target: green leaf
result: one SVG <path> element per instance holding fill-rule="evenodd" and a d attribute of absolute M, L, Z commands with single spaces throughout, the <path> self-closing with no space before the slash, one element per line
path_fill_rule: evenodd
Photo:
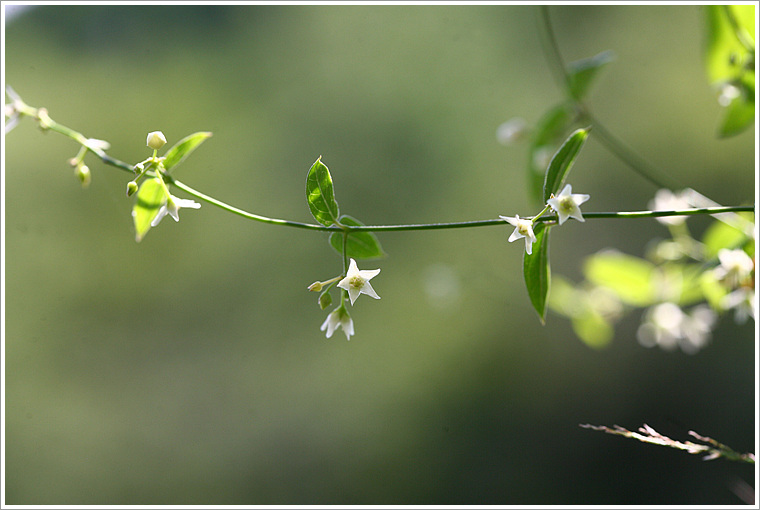
<path fill-rule="evenodd" d="M 132 211 L 133 220 L 136 232 L 136 241 L 140 242 L 142 239 L 151 228 L 151 223 L 157 214 L 160 208 L 166 200 L 165 191 L 160 179 L 156 178 L 152 178 L 144 182 L 138 191 L 136 201 Z"/>
<path fill-rule="evenodd" d="M 747 91 L 740 89 L 740 95 L 734 98 L 724 109 L 724 115 L 718 133 L 719 137 L 730 137 L 738 134 L 754 124 L 755 112 L 754 91 Z"/>
<path fill-rule="evenodd" d="M 325 226 L 330 226 L 338 222 L 339 212 L 339 208 L 334 196 L 332 179 L 328 169 L 321 161 L 321 155 L 312 166 L 307 176 L 306 191 L 307 201 L 311 212 L 316 221 Z"/>
<path fill-rule="evenodd" d="M 705 50 L 707 72 L 711 83 L 715 85 L 733 80 L 748 70 L 747 65 L 753 56 L 745 44 L 750 45 L 754 49 L 755 17 L 755 5 L 749 5 L 716 5 L 706 6 L 707 26 L 707 42 Z M 729 12 L 736 24 L 736 28 L 729 18 Z M 754 67 L 750 66 L 753 73 Z"/>
<path fill-rule="evenodd" d="M 569 87 L 570 93 L 575 99 L 580 100 L 584 97 L 597 74 L 603 67 L 614 60 L 615 56 L 613 52 L 608 50 L 598 54 L 592 57 L 573 62 L 568 65 L 568 71 Z"/>
<path fill-rule="evenodd" d="M 571 319 L 572 327 L 574 331 L 578 336 L 587 346 L 598 349 L 608 346 L 613 337 L 614 331 L 613 327 L 605 317 L 591 308 L 589 308 L 583 313 L 576 316 Z"/>
<path fill-rule="evenodd" d="M 706 6 L 707 28 L 707 43 L 705 49 L 705 61 L 709 79 L 720 95 L 719 100 L 724 107 L 724 116 L 717 134 L 722 137 L 734 136 L 754 124 L 755 110 L 755 66 L 754 59 L 755 5 L 717 5 Z"/>
<path fill-rule="evenodd" d="M 578 129 L 571 134 L 557 152 L 552 159 L 547 170 L 544 184 L 543 195 L 544 204 L 554 194 L 558 192 L 563 184 L 566 176 L 569 172 L 576 157 L 586 140 L 591 128 L 589 127 L 584 129 Z"/>
<path fill-rule="evenodd" d="M 616 293 L 623 302 L 636 306 L 647 306 L 653 304 L 656 300 L 657 295 L 656 274 L 656 269 L 654 265 L 642 259 L 611 250 L 598 253 L 586 259 L 584 270 L 587 279 L 597 285 L 605 287 Z"/>
<path fill-rule="evenodd" d="M 207 139 L 212 136 L 212 132 L 198 132 L 188 136 L 181 140 L 165 153 L 163 165 L 167 172 L 179 164 L 203 142 Z"/>
<path fill-rule="evenodd" d="M 705 256 L 709 259 L 716 258 L 718 253 L 722 249 L 736 249 L 742 247 L 743 244 L 752 240 L 747 234 L 738 228 L 720 221 L 714 221 L 707 229 L 702 238 L 702 242 L 705 247 Z M 737 213 L 749 223 L 754 221 L 753 213 Z"/>
<path fill-rule="evenodd" d="M 549 239 L 548 235 L 550 227 L 546 226 L 543 222 L 535 225 L 534 232 L 537 240 L 533 244 L 532 255 L 524 254 L 523 265 L 524 278 L 529 296 L 534 308 L 537 312 L 542 324 L 544 324 L 547 307 L 547 298 L 549 293 L 551 276 L 548 251 L 549 247 Z"/>
<path fill-rule="evenodd" d="M 379 240 L 373 232 L 350 232 L 346 244 L 347 256 L 358 260 L 365 259 L 378 258 L 386 256 L 380 245 Z M 339 232 L 332 232 L 329 238 L 330 245 L 340 254 L 343 254 L 343 233 Z M 341 224 L 348 226 L 364 226 L 364 224 L 352 217 L 347 215 L 342 215 L 339 220 Z"/>
<path fill-rule="evenodd" d="M 533 132 L 529 149 L 528 174 L 527 181 L 531 198 L 538 203 L 542 203 L 543 188 L 546 172 L 551 155 L 571 125 L 573 109 L 568 103 L 562 103 L 549 110 L 538 122 Z"/>
<path fill-rule="evenodd" d="M 331 289 L 327 289 L 322 292 L 318 299 L 318 303 L 321 309 L 324 310 L 332 304 L 332 299 L 331 295 L 329 291 Z"/>

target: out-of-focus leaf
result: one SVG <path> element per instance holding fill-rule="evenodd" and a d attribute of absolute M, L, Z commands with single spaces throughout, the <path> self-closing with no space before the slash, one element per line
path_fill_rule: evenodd
<path fill-rule="evenodd" d="M 589 307 L 584 313 L 574 316 L 571 320 L 573 330 L 586 345 L 592 348 L 599 349 L 608 346 L 614 335 L 614 328 L 602 315 Z"/>
<path fill-rule="evenodd" d="M 524 278 L 529 296 L 534 308 L 537 312 L 542 324 L 544 324 L 547 307 L 547 298 L 549 293 L 550 287 L 551 274 L 549 260 L 549 232 L 550 228 L 543 223 L 539 223 L 534 227 L 534 232 L 537 240 L 534 242 L 531 255 L 525 254 L 523 261 Z"/>
<path fill-rule="evenodd" d="M 332 302 L 332 298 L 330 293 L 329 290 L 324 290 L 318 299 L 318 302 L 322 310 L 323 310 L 330 306 Z"/>
<path fill-rule="evenodd" d="M 720 250 L 725 248 L 730 249 L 738 248 L 743 243 L 751 239 L 741 230 L 733 226 L 720 221 L 714 221 L 708 228 L 703 235 L 702 242 L 705 247 L 705 256 L 709 259 L 715 258 Z M 737 213 L 743 218 L 750 222 L 754 221 L 753 213 Z"/>
<path fill-rule="evenodd" d="M 755 5 L 715 5 L 705 7 L 707 20 L 707 43 L 705 49 L 705 58 L 707 73 L 711 83 L 718 91 L 719 101 L 725 108 L 723 118 L 718 133 L 722 137 L 734 136 L 754 124 L 755 110 L 755 65 L 754 61 Z"/>
<path fill-rule="evenodd" d="M 591 127 L 583 129 L 579 129 L 571 134 L 553 157 L 546 174 L 543 192 L 543 197 L 544 203 L 551 198 L 551 195 L 557 193 L 564 182 L 565 178 L 569 172 L 576 157 L 586 140 Z"/>
<path fill-rule="evenodd" d="M 338 222 L 339 212 L 339 207 L 334 197 L 333 184 L 331 176 L 328 169 L 321 161 L 321 156 L 311 167 L 307 177 L 306 190 L 307 201 L 311 212 L 316 221 L 325 226 L 330 226 Z"/>
<path fill-rule="evenodd" d="M 347 256 L 358 260 L 384 257 L 386 254 L 382 249 L 376 235 L 372 232 L 353 232 L 348 234 L 348 238 L 346 244 Z M 340 254 L 343 254 L 343 233 L 339 232 L 332 232 L 329 238 L 330 245 Z M 364 224 L 352 217 L 347 215 L 340 216 L 340 223 L 349 226 L 364 226 Z"/>
<path fill-rule="evenodd" d="M 157 214 L 159 209 L 166 200 L 165 191 L 160 179 L 156 178 L 152 178 L 144 182 L 138 191 L 135 204 L 133 207 L 132 213 L 136 234 L 136 241 L 139 243 L 151 228 L 151 223 Z"/>
<path fill-rule="evenodd" d="M 613 52 L 609 50 L 598 54 L 592 57 L 573 62 L 568 65 L 568 71 L 569 87 L 571 95 L 577 100 L 581 100 L 588 91 L 591 84 L 601 69 L 614 60 L 615 56 Z"/>
<path fill-rule="evenodd" d="M 186 137 L 181 140 L 165 153 L 163 166 L 167 172 L 182 162 L 203 142 L 207 139 L 212 136 L 212 132 L 197 132 Z"/>
<path fill-rule="evenodd" d="M 648 306 L 656 302 L 657 297 L 656 272 L 655 266 L 645 260 L 615 251 L 610 250 L 598 253 L 588 258 L 585 263 L 584 270 L 587 279 L 597 285 L 605 287 L 616 293 L 623 302 L 636 306 Z"/>

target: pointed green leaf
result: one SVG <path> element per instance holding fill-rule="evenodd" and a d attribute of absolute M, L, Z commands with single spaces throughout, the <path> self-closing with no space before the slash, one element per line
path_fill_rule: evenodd
<path fill-rule="evenodd" d="M 584 129 L 578 129 L 570 135 L 554 156 L 551 161 L 547 170 L 544 184 L 543 195 L 544 204 L 554 194 L 558 192 L 563 184 L 566 176 L 569 172 L 576 157 L 586 140 L 591 128 L 589 127 Z"/>
<path fill-rule="evenodd" d="M 542 324 L 544 324 L 547 307 L 547 298 L 549 293 L 551 276 L 548 251 L 549 245 L 549 238 L 548 234 L 550 228 L 543 223 L 538 223 L 534 229 L 534 233 L 537 239 L 533 244 L 532 255 L 524 254 L 523 265 L 524 278 L 529 296 L 534 308 L 537 312 Z"/>
<path fill-rule="evenodd" d="M 594 284 L 605 287 L 616 293 L 623 302 L 636 306 L 648 306 L 656 302 L 658 296 L 657 273 L 655 266 L 649 262 L 640 258 L 610 250 L 598 253 L 588 258 L 585 264 L 584 271 L 587 279 Z"/>
<path fill-rule="evenodd" d="M 197 132 L 186 137 L 181 140 L 165 153 L 163 165 L 166 171 L 170 170 L 174 167 L 178 165 L 202 143 L 207 139 L 212 136 L 212 132 Z"/>
<path fill-rule="evenodd" d="M 580 100 L 585 96 L 592 82 L 600 70 L 609 63 L 613 61 L 615 57 L 613 52 L 608 50 L 598 54 L 592 57 L 573 62 L 568 65 L 568 71 L 569 89 L 571 94 L 575 99 Z"/>
<path fill-rule="evenodd" d="M 373 232 L 353 232 L 348 235 L 346 247 L 348 257 L 356 259 L 365 259 L 378 258 L 386 256 L 380 245 L 378 238 Z M 331 245 L 339 254 L 343 254 L 343 233 L 339 232 L 333 232 L 330 236 L 329 241 Z M 354 218 L 347 215 L 340 216 L 340 223 L 347 226 L 364 226 L 364 224 Z"/>
<path fill-rule="evenodd" d="M 321 155 L 312 166 L 307 176 L 306 191 L 307 201 L 311 212 L 316 221 L 325 226 L 330 226 L 338 222 L 339 212 L 339 208 L 334 196 L 333 185 L 332 179 L 328 169 L 321 161 Z"/>
<path fill-rule="evenodd" d="M 539 120 L 533 132 L 529 149 L 528 172 L 527 181 L 531 198 L 538 203 L 542 203 L 543 187 L 548 166 L 556 147 L 572 123 L 572 109 L 569 104 L 563 103 L 552 108 Z"/>
<path fill-rule="evenodd" d="M 132 213 L 136 234 L 136 241 L 140 242 L 142 239 L 151 228 L 151 222 L 157 214 L 160 208 L 166 200 L 165 191 L 160 179 L 156 178 L 152 178 L 144 182 L 137 193 L 137 198 Z"/>

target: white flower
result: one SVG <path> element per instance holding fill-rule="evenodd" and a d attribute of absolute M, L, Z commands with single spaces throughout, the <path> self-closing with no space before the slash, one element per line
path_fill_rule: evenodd
<path fill-rule="evenodd" d="M 497 140 L 504 145 L 510 145 L 522 139 L 526 135 L 527 129 L 527 125 L 525 120 L 519 117 L 515 117 L 500 125 L 497 130 Z"/>
<path fill-rule="evenodd" d="M 165 204 L 161 207 L 156 216 L 151 222 L 151 226 L 154 227 L 158 225 L 163 218 L 168 214 L 177 222 L 179 221 L 179 209 L 184 208 L 188 208 L 199 209 L 202 205 L 191 200 L 181 199 L 170 194 Z"/>
<path fill-rule="evenodd" d="M 709 307 L 705 305 L 696 306 L 688 315 L 675 304 L 667 302 L 656 305 L 648 309 L 645 315 L 645 320 L 637 331 L 637 338 L 644 347 L 651 347 L 658 345 L 665 350 L 672 350 L 679 346 L 686 354 L 695 354 L 710 341 L 712 327 L 717 319 L 715 312 Z"/>
<path fill-rule="evenodd" d="M 326 337 L 330 338 L 338 327 L 342 327 L 348 341 L 354 333 L 353 322 L 345 307 L 341 306 L 330 313 L 325 321 L 320 328 L 321 332 L 327 330 Z"/>
<path fill-rule="evenodd" d="M 365 294 L 376 299 L 380 299 L 368 281 L 380 273 L 381 269 L 369 270 L 359 270 L 354 259 L 350 259 L 349 268 L 346 275 L 337 285 L 339 287 L 348 291 L 349 296 L 352 306 L 360 294 Z"/>
<path fill-rule="evenodd" d="M 530 255 L 532 252 L 532 244 L 537 240 L 532 228 L 533 224 L 531 220 L 524 219 L 520 219 L 518 215 L 513 218 L 502 216 L 499 217 L 514 226 L 515 226 L 515 229 L 507 241 L 512 242 L 521 238 L 525 238 L 525 245 L 526 253 Z"/>
<path fill-rule="evenodd" d="M 691 208 L 691 206 L 688 200 L 688 193 L 686 190 L 676 195 L 667 189 L 659 189 L 655 195 L 654 200 L 650 201 L 648 205 L 649 209 L 653 211 L 675 210 Z M 670 216 L 668 217 L 659 217 L 655 219 L 662 224 L 669 225 L 678 225 L 683 223 L 687 217 L 685 216 Z"/>
<path fill-rule="evenodd" d="M 754 267 L 754 263 L 751 257 L 745 252 L 739 249 L 733 250 L 721 249 L 718 254 L 720 265 L 715 270 L 715 275 L 717 279 L 725 282 L 730 288 L 734 288 L 740 284 L 743 280 L 750 276 Z"/>
<path fill-rule="evenodd" d="M 741 287 L 727 295 L 722 299 L 721 304 L 724 309 L 735 309 L 735 315 L 734 317 L 737 324 L 744 324 L 750 316 L 754 320 L 756 319 L 755 302 L 755 294 L 754 290 L 748 287 Z"/>
<path fill-rule="evenodd" d="M 581 213 L 579 206 L 583 203 L 589 200 L 590 196 L 586 194 L 572 194 L 571 184 L 567 184 L 560 194 L 556 197 L 548 199 L 547 204 L 559 215 L 559 224 L 562 225 L 570 216 L 581 222 L 585 221 Z"/>
<path fill-rule="evenodd" d="M 156 131 L 148 134 L 146 142 L 147 146 L 155 150 L 157 150 L 164 146 L 167 142 L 167 141 L 164 135 L 161 131 Z"/>

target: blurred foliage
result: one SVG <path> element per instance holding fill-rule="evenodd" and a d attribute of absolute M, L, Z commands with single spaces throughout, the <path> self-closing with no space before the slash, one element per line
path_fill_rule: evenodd
<path fill-rule="evenodd" d="M 592 350 L 575 338 L 564 318 L 550 315 L 542 328 L 526 296 L 520 268 L 523 247 L 507 243 L 509 228 L 379 234 L 386 257 L 372 285 L 383 299 L 358 301 L 351 311 L 357 333 L 348 343 L 341 333 L 328 340 L 319 329 L 325 315 L 306 286 L 343 269 L 325 234 L 252 223 L 206 205 L 178 223 L 165 222 L 137 245 L 124 189 L 129 174 L 91 161 L 92 183 L 85 192 L 66 162 L 78 148 L 61 136 L 41 133 L 24 121 L 5 138 L 5 490 L 7 504 L 739 504 L 730 487 L 752 473 L 744 466 L 710 463 L 587 433 L 578 423 L 650 424 L 667 435 L 694 428 L 746 452 L 755 438 L 753 328 L 723 321 L 711 345 L 695 356 L 640 348 L 634 336 L 638 319 L 620 324 L 608 349 Z M 183 182 L 253 212 L 302 221 L 311 218 L 302 195 L 309 166 L 321 155 L 338 188 L 341 208 L 369 224 L 453 221 L 529 213 L 526 149 L 499 146 L 493 134 L 504 120 L 519 115 L 532 124 L 560 97 L 542 52 L 536 9 L 530 6 L 80 6 L 46 5 L 29 10 L 6 25 L 5 78 L 29 104 L 47 107 L 53 119 L 111 143 L 113 156 L 133 163 L 146 158 L 145 133 L 161 129 L 172 145 L 188 132 L 215 133 L 182 167 Z M 722 141 L 713 136 L 719 108 L 703 72 L 703 9 L 692 6 L 558 6 L 550 8 L 565 59 L 573 62 L 609 49 L 617 58 L 600 73 L 589 97 L 597 116 L 651 162 L 720 203 L 751 203 L 754 178 L 754 130 Z M 585 211 L 643 209 L 656 190 L 595 143 L 592 136 L 573 166 L 573 188 L 591 196 Z M 552 233 L 553 269 L 576 280 L 584 257 L 606 246 L 636 253 L 652 236 L 652 220 L 598 221 L 570 225 Z"/>

